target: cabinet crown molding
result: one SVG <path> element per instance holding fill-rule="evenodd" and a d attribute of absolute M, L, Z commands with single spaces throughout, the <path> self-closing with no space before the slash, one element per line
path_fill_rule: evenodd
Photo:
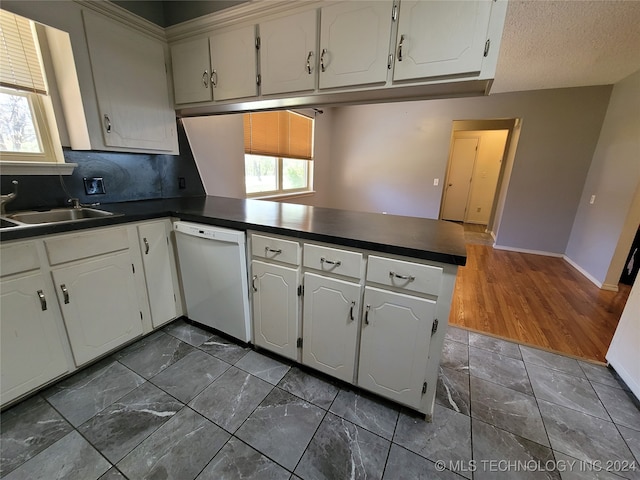
<path fill-rule="evenodd" d="M 98 0 L 73 0 L 74 2 L 83 7 L 105 15 L 105 16 L 134 29 L 164 43 L 166 39 L 165 29 L 141 17 L 110 1 Z"/>

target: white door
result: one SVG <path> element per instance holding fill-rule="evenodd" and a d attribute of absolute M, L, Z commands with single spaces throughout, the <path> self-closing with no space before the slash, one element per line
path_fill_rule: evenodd
<path fill-rule="evenodd" d="M 55 295 L 45 283 L 41 274 L 37 273 L 9 280 L 2 280 L 1 285 L 0 311 L 1 319 L 1 357 L 0 361 L 1 377 L 1 385 L 0 404 L 4 404 L 30 391 L 67 372 L 68 366 L 61 337 L 56 325 L 56 313 L 57 309 Z"/>
<path fill-rule="evenodd" d="M 266 22 L 260 24 L 260 63 L 262 82 L 262 93 L 266 95 L 270 94 L 294 92 L 314 89 L 318 62 L 317 51 L 317 18 L 316 9 L 281 18 Z"/>
<path fill-rule="evenodd" d="M 177 317 L 176 300 L 172 271 L 172 265 L 165 222 L 161 221 L 147 224 L 139 225 L 138 229 L 148 296 L 150 305 L 152 323 L 155 328 Z"/>
<path fill-rule="evenodd" d="M 213 92 L 214 101 L 257 96 L 257 61 L 255 39 L 255 27 L 251 25 L 246 27 L 212 35 L 210 39 L 210 46 Z"/>
<path fill-rule="evenodd" d="M 76 365 L 79 366 L 105 353 L 142 334 L 142 321 L 137 299 L 135 284 L 129 252 L 125 251 L 120 253 L 52 270 L 56 291 L 69 337 Z"/>
<path fill-rule="evenodd" d="M 429 77 L 456 75 L 475 72 L 480 72 L 482 64 L 492 4 L 491 0 L 463 1 L 430 0 L 402 1 L 400 7 L 394 74 L 394 80 L 405 80 Z"/>
<path fill-rule="evenodd" d="M 86 10 L 82 10 L 84 18 L 93 76 L 100 113 L 100 119 L 105 145 L 117 147 L 126 147 L 159 150 L 172 150 L 177 142 L 175 112 L 169 101 L 169 94 L 163 44 L 141 33 Z"/>
<path fill-rule="evenodd" d="M 387 79 L 389 46 L 391 29 L 393 1 L 353 1 L 339 2 L 321 9 L 321 20 L 319 78 L 319 85 L 321 89 L 347 86 L 385 83 Z"/>
<path fill-rule="evenodd" d="M 404 404 L 418 408 L 421 402 L 429 353 L 432 326 L 436 309 L 435 301 L 382 290 L 371 287 L 365 287 L 363 323 L 362 327 L 358 381 L 359 386 Z"/>
<path fill-rule="evenodd" d="M 460 221 L 465 221 L 465 217 L 478 144 L 478 138 L 458 138 L 454 140 L 448 171 L 442 210 L 441 219 L 445 220 Z"/>
<path fill-rule="evenodd" d="M 208 101 L 212 101 L 212 88 L 210 82 L 211 75 L 210 66 L 209 38 L 201 38 L 177 44 L 171 45 L 171 53 L 175 102 L 177 104 Z"/>
<path fill-rule="evenodd" d="M 251 288 L 253 292 L 254 343 L 259 346 L 288 358 L 297 360 L 297 340 L 299 336 L 299 299 L 297 291 L 300 284 L 300 276 L 299 269 L 294 269 L 258 261 L 252 261 L 252 283 Z"/>
<path fill-rule="evenodd" d="M 360 285 L 310 273 L 304 273 L 303 323 L 304 342 L 302 347 L 303 363 L 328 374 L 350 383 L 354 381 L 354 376 L 360 305 Z"/>

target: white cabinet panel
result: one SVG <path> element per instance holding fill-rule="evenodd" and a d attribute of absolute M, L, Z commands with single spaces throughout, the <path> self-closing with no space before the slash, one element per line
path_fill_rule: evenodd
<path fill-rule="evenodd" d="M 262 83 L 262 93 L 266 95 L 272 94 L 313 90 L 315 86 L 316 70 L 318 61 L 317 54 L 317 16 L 316 9 L 259 24 L 261 42 L 260 51 L 260 59 Z"/>
<path fill-rule="evenodd" d="M 209 42 L 208 38 L 201 38 L 172 45 L 170 49 L 171 53 L 175 104 L 181 104 L 195 102 L 212 101 L 212 89 L 210 83 L 210 63 Z"/>
<path fill-rule="evenodd" d="M 436 309 L 436 302 L 429 300 L 365 286 L 364 306 L 358 379 L 358 385 L 366 389 L 412 407 L 419 408 L 423 393 L 423 384 L 426 378 L 432 327 Z"/>
<path fill-rule="evenodd" d="M 320 62 L 319 81 L 320 89 L 366 84 L 383 83 L 387 81 L 389 47 L 391 30 L 393 1 L 347 1 L 321 8 Z"/>
<path fill-rule="evenodd" d="M 83 14 L 93 76 L 100 113 L 104 141 L 107 146 L 169 151 L 177 149 L 177 139 L 175 113 L 170 103 L 164 55 L 164 46 L 160 42 L 100 15 L 84 10 Z"/>
<path fill-rule="evenodd" d="M 1 375 L 1 387 L 0 404 L 4 404 L 43 385 L 68 371 L 69 367 L 66 359 L 63 340 L 56 325 L 57 309 L 54 295 L 40 272 L 1 282 L 0 312 L 1 318 L 1 357 L 0 361 Z M 43 296 L 42 302 L 39 293 Z"/>
<path fill-rule="evenodd" d="M 299 334 L 299 298 L 297 294 L 297 290 L 300 283 L 300 275 L 299 270 L 257 261 L 252 261 L 252 276 L 254 332 L 254 343 L 259 346 L 281 355 L 295 360 L 297 356 L 297 341 Z"/>
<path fill-rule="evenodd" d="M 406 80 L 440 76 L 446 76 L 480 72 L 482 64 L 492 5 L 491 0 L 447 1 L 443 0 L 417 1 L 401 1 L 400 8 L 394 75 L 394 80 Z"/>
<path fill-rule="evenodd" d="M 56 291 L 69 337 L 75 362 L 79 366 L 105 353 L 142 334 L 142 324 L 129 250 L 117 254 L 54 269 L 52 273 Z"/>
<path fill-rule="evenodd" d="M 147 290 L 150 306 L 152 323 L 155 328 L 177 317 L 176 298 L 174 287 L 174 275 L 168 240 L 167 227 L 165 221 L 139 225 L 138 229 Z"/>
<path fill-rule="evenodd" d="M 215 34 L 210 37 L 210 47 L 213 93 L 213 98 L 217 101 L 222 100 L 257 96 L 257 67 L 255 39 L 255 29 L 253 25 L 229 31 Z"/>
<path fill-rule="evenodd" d="M 304 286 L 303 329 L 304 333 L 303 354 L 303 363 L 347 382 L 353 382 L 356 356 L 360 305 L 360 285 L 306 272 L 304 276 Z"/>

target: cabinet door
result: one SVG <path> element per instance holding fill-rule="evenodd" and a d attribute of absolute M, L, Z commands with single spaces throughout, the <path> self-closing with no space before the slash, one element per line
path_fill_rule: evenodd
<path fill-rule="evenodd" d="M 361 387 L 380 394 L 391 399 L 416 408 L 420 406 L 428 359 L 432 325 L 436 309 L 436 302 L 434 301 L 378 289 L 371 287 L 365 287 L 363 322 L 361 337 L 358 383 Z"/>
<path fill-rule="evenodd" d="M 93 76 L 100 113 L 104 142 L 108 146 L 170 151 L 177 147 L 175 113 L 170 103 L 163 47 L 162 43 L 118 23 L 88 11 L 83 11 L 87 39 Z"/>
<path fill-rule="evenodd" d="M 254 319 L 254 341 L 256 345 L 291 359 L 297 359 L 297 339 L 299 335 L 299 303 L 297 289 L 300 283 L 299 269 L 293 269 L 253 260 L 252 265 L 253 315 Z"/>
<path fill-rule="evenodd" d="M 318 62 L 317 53 L 317 14 L 315 9 L 294 15 L 266 22 L 260 24 L 260 57 L 262 94 L 269 94 L 284 93 L 315 89 L 316 67 Z"/>
<path fill-rule="evenodd" d="M 176 300 L 170 252 L 165 222 L 156 222 L 138 226 L 140 243 L 147 290 L 150 306 L 152 323 L 155 328 L 177 317 Z"/>
<path fill-rule="evenodd" d="M 319 84 L 320 89 L 346 86 L 372 84 L 386 82 L 393 5 L 393 1 L 351 1 L 342 2 L 322 8 L 321 14 L 320 61 Z"/>
<path fill-rule="evenodd" d="M 358 322 L 360 307 L 360 285 L 353 283 L 305 272 L 304 283 L 303 331 L 304 335 L 303 352 L 303 363 L 328 374 L 351 383 L 354 379 L 354 375 L 358 330 Z"/>
<path fill-rule="evenodd" d="M 171 46 L 171 54 L 175 103 L 179 104 L 208 101 L 212 101 L 212 89 L 210 83 L 210 64 L 209 41 L 207 37 L 176 44 Z"/>
<path fill-rule="evenodd" d="M 52 270 L 53 279 L 69 337 L 75 362 L 79 366 L 105 353 L 142 334 L 141 316 L 137 300 L 135 284 L 129 252 L 125 251 L 120 253 Z"/>
<path fill-rule="evenodd" d="M 257 64 L 255 38 L 255 26 L 248 26 L 236 30 L 215 34 L 210 37 L 210 46 L 213 90 L 213 98 L 217 101 L 222 100 L 257 96 Z"/>
<path fill-rule="evenodd" d="M 56 325 L 56 312 L 55 297 L 45 282 L 41 274 L 37 273 L 1 282 L 0 310 L 1 314 L 1 389 L 0 403 L 4 404 L 30 391 L 67 372 L 68 366 L 61 337 Z M 39 291 L 45 297 L 40 301 Z"/>
<path fill-rule="evenodd" d="M 403 1 L 401 3 L 398 29 L 394 80 L 405 80 L 429 77 L 453 75 L 475 72 L 480 72 L 482 63 L 490 16 L 492 2 L 488 0 L 452 1 L 437 0 L 431 1 Z"/>

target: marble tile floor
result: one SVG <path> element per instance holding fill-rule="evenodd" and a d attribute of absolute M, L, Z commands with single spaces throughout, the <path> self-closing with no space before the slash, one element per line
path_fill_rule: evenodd
<path fill-rule="evenodd" d="M 608 368 L 450 327 L 445 343 L 433 422 L 428 424 L 416 413 L 304 369 L 235 344 L 181 319 L 1 413 L 0 419 L 0 477 L 7 480 L 22 479 L 177 479 L 181 480 L 272 479 L 405 479 L 640 479 L 640 413 L 637 402 Z"/>

